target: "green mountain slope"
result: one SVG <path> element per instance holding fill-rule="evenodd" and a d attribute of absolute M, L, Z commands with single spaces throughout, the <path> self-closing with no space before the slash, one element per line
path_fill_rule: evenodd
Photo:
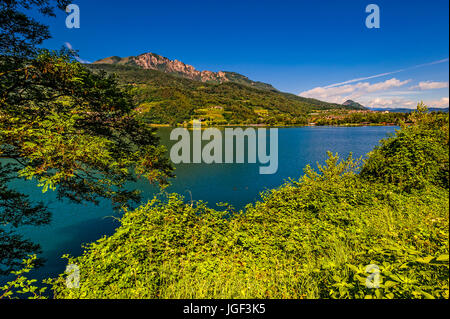
<path fill-rule="evenodd" d="M 368 109 L 359 103 L 352 100 L 348 100 L 343 103 L 344 106 L 348 106 L 361 109 Z"/>
<path fill-rule="evenodd" d="M 281 124 L 307 124 L 307 114 L 314 110 L 337 109 L 355 109 L 354 107 L 328 103 L 274 90 L 265 90 L 234 82 L 214 83 L 196 81 L 156 70 L 144 69 L 126 63 L 104 64 L 98 64 L 85 65 L 90 69 L 96 71 L 105 71 L 109 73 L 115 73 L 122 84 L 132 86 L 132 94 L 138 107 L 136 112 L 148 122 L 154 124 L 178 124 L 187 123 L 193 119 L 200 119 L 209 124 L 266 124 L 270 125 Z"/>

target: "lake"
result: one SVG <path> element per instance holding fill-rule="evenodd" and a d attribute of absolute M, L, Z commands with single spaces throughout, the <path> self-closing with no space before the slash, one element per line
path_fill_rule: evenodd
<path fill-rule="evenodd" d="M 226 202 L 238 209 L 243 208 L 246 204 L 258 200 L 260 192 L 279 186 L 290 177 L 297 180 L 303 173 L 303 169 L 308 163 L 316 168 L 316 162 L 323 164 L 328 151 L 337 152 L 342 157 L 347 157 L 351 151 L 355 158 L 363 156 L 373 149 L 379 140 L 394 132 L 397 127 L 387 126 L 368 126 L 364 127 L 309 127 L 279 128 L 278 133 L 279 140 L 278 165 L 278 173 L 271 175 L 259 175 L 259 164 L 177 164 L 175 172 L 177 176 L 167 191 L 181 193 L 189 200 L 204 200 L 214 209 L 216 202 Z M 30 195 L 35 200 L 43 200 L 48 206 L 53 215 L 51 223 L 45 226 L 21 228 L 20 233 L 34 242 L 41 245 L 43 252 L 40 256 L 46 259 L 46 264 L 30 274 L 30 277 L 41 279 L 55 276 L 65 270 L 66 260 L 61 259 L 62 254 L 80 255 L 82 251 L 82 244 L 94 241 L 105 235 L 112 234 L 119 224 L 112 216 L 120 216 L 119 212 L 114 212 L 107 201 L 103 201 L 98 205 L 77 205 L 56 200 L 55 194 L 51 192 L 44 194 L 31 182 L 19 182 L 13 185 L 20 191 Z M 155 194 L 155 188 L 144 181 L 139 181 L 133 187 L 143 190 L 143 198 L 145 202 Z M 176 142 L 169 140 L 170 128 L 159 128 L 158 132 L 162 143 L 169 148 Z"/>

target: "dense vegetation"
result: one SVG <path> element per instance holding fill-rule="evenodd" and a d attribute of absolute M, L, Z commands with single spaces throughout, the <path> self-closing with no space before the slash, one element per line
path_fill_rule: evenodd
<path fill-rule="evenodd" d="M 116 233 L 88 245 L 82 257 L 68 257 L 69 263 L 79 265 L 81 278 L 80 289 L 68 289 L 64 274 L 51 281 L 55 298 L 449 298 L 448 244 L 449 148 L 448 115 L 429 113 L 420 106 L 396 135 L 381 142 L 362 166 L 351 158 L 341 160 L 331 153 L 325 166 L 319 166 L 317 171 L 307 166 L 304 177 L 262 194 L 262 200 L 237 212 L 223 203 L 220 209 L 213 209 L 201 202 L 187 202 L 177 194 L 163 194 L 135 210 L 126 210 Z M 48 223 L 51 217 L 44 204 L 31 202 L 27 196 L 9 186 L 16 178 L 35 179 L 43 191 L 54 188 L 60 197 L 77 202 L 97 202 L 98 198 L 109 198 L 117 206 L 139 200 L 139 190 L 125 191 L 123 185 L 140 175 L 163 184 L 172 173 L 152 129 L 141 120 L 153 123 L 181 123 L 200 115 L 214 121 L 227 123 L 300 124 L 308 121 L 307 114 L 340 106 L 278 92 L 253 89 L 235 82 L 216 85 L 190 81 L 158 72 L 115 67 L 106 71 L 118 73 L 120 81 L 104 72 L 92 72 L 70 58 L 67 54 L 35 50 L 49 35 L 48 28 L 21 11 L 35 8 L 42 15 L 53 16 L 53 6 L 63 9 L 69 2 L 64 0 L 0 0 L 0 198 L 0 274 L 17 268 L 17 261 L 28 253 L 37 252 L 39 247 L 13 232 L 19 225 L 40 225 Z M 0 288 L 0 299 L 13 297 L 17 291 L 24 297 L 40 297 L 44 290 L 25 277 L 37 260 L 33 257 L 25 261 L 24 269 L 13 272 L 17 278 Z M 367 288 L 367 278 L 373 276 L 381 278 L 377 289 Z M 369 272 L 379 268 L 379 274 Z M 366 265 L 375 265 L 368 271 Z"/>
<path fill-rule="evenodd" d="M 80 289 L 68 289 L 65 285 L 65 274 L 53 281 L 55 298 L 449 298 L 448 242 L 449 238 L 449 152 L 449 138 L 448 115 L 427 113 L 420 105 L 418 111 L 410 116 L 411 125 L 404 126 L 393 136 L 382 141 L 369 155 L 362 167 L 354 159 L 339 160 L 337 155 L 330 154 L 325 166 L 318 166 L 318 171 L 306 166 L 304 177 L 262 194 L 261 201 L 249 205 L 242 211 L 236 212 L 225 205 L 223 209 L 215 210 L 200 202 L 186 202 L 177 194 L 166 194 L 133 211 L 126 211 L 115 234 L 88 245 L 84 254 L 79 257 L 68 257 L 68 263 L 80 266 Z M 377 275 L 380 279 L 378 288 L 367 287 L 366 283 L 376 285 Z"/>
<path fill-rule="evenodd" d="M 400 121 L 405 121 L 409 116 L 405 113 L 394 113 L 365 110 L 363 106 L 355 102 L 344 105 L 328 103 L 274 90 L 253 88 L 238 81 L 216 84 L 199 82 L 155 70 L 146 70 L 136 67 L 125 65 L 103 64 L 94 64 L 85 66 L 94 71 L 105 71 L 110 74 L 116 74 L 121 85 L 130 86 L 134 103 L 138 106 L 136 111 L 138 116 L 151 124 L 190 125 L 193 119 L 200 119 L 204 125 L 252 124 L 263 125 L 305 125 L 309 124 L 322 125 L 364 125 L 368 124 L 379 125 L 399 125 Z"/>
<path fill-rule="evenodd" d="M 194 118 L 202 118 L 211 125 L 226 124 L 307 124 L 307 115 L 311 110 L 334 109 L 353 109 L 355 108 L 301 97 L 291 94 L 253 88 L 243 84 L 229 82 L 221 84 L 213 84 L 194 81 L 154 70 L 145 70 L 129 66 L 102 64 L 85 65 L 92 70 L 100 70 L 116 74 L 121 83 L 131 85 L 135 104 L 139 105 L 138 112 L 140 116 L 149 123 L 156 124 L 180 124 L 190 121 Z"/>
<path fill-rule="evenodd" d="M 371 125 L 398 125 L 402 122 L 408 121 L 409 117 L 408 113 L 395 113 L 385 112 L 363 111 L 343 111 L 326 110 L 319 112 L 315 115 L 310 116 L 310 121 L 320 126 L 325 125 L 358 125 L 362 124 Z"/>

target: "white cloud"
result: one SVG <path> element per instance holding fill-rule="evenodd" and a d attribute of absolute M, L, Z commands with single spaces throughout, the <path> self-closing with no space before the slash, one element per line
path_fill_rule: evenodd
<path fill-rule="evenodd" d="M 444 88 L 449 86 L 449 82 L 442 82 L 424 81 L 415 86 L 401 90 L 395 88 L 403 87 L 412 81 L 407 79 L 403 81 L 393 78 L 385 81 L 374 83 L 362 82 L 331 87 L 317 87 L 307 91 L 300 93 L 300 96 L 317 99 L 333 103 L 337 103 L 341 104 L 347 100 L 354 100 L 370 108 L 416 108 L 417 104 L 420 100 L 414 97 L 414 93 L 419 93 L 425 90 Z M 449 97 L 443 97 L 437 100 L 427 100 L 423 102 L 430 107 L 444 108 L 449 106 Z M 413 91 L 413 89 L 418 89 L 418 91 Z"/>
<path fill-rule="evenodd" d="M 384 81 L 385 82 L 380 82 L 370 85 L 367 86 L 367 92 L 370 93 L 381 91 L 384 91 L 392 88 L 399 87 L 400 87 L 410 82 L 412 80 L 409 80 L 401 81 L 395 78 L 392 78 L 392 79 Z"/>
<path fill-rule="evenodd" d="M 379 97 L 375 98 L 366 99 L 363 104 L 371 108 L 404 108 L 415 109 L 419 101 L 418 100 L 414 100 L 398 97 L 386 98 Z M 438 108 L 449 108 L 449 97 L 444 97 L 438 100 L 427 100 L 422 102 L 429 107 Z"/>
<path fill-rule="evenodd" d="M 83 64 L 89 64 L 92 62 L 85 60 L 81 59 L 78 55 L 78 53 L 74 50 L 72 46 L 69 42 L 65 42 L 66 47 L 71 51 L 74 56 L 75 59 L 79 62 Z"/>
<path fill-rule="evenodd" d="M 313 89 L 300 93 L 300 96 L 308 97 L 335 103 L 342 103 L 346 100 L 351 99 L 357 99 L 371 93 L 385 91 L 394 88 L 400 87 L 410 82 L 410 80 L 401 81 L 395 78 L 393 78 L 388 80 L 371 84 L 368 82 L 361 82 L 354 84 L 348 84 L 339 86 L 327 87 L 317 87 Z"/>
<path fill-rule="evenodd" d="M 428 63 L 417 65 L 403 69 L 398 70 L 379 74 L 374 75 L 365 77 L 358 78 L 346 81 L 325 86 L 325 88 L 329 88 L 339 86 L 356 82 L 363 81 L 375 78 L 381 77 L 398 73 L 414 69 L 437 64 L 444 63 L 449 61 L 449 58 L 439 60 Z"/>
<path fill-rule="evenodd" d="M 447 82 L 442 82 L 424 81 L 426 82 L 421 82 L 417 85 L 410 88 L 412 89 L 429 90 L 434 89 L 447 88 L 449 87 L 449 83 Z"/>
<path fill-rule="evenodd" d="M 449 97 L 444 97 L 439 100 L 434 101 L 430 101 L 426 103 L 425 104 L 430 107 L 443 108 L 448 108 L 449 106 Z"/>
<path fill-rule="evenodd" d="M 415 108 L 420 99 L 415 96 L 417 94 L 424 95 L 423 90 L 431 90 L 445 88 L 449 88 L 449 83 L 445 82 L 423 81 L 412 87 L 403 87 L 412 80 L 401 81 L 395 78 L 384 81 L 371 84 L 367 80 L 381 77 L 428 66 L 444 63 L 448 63 L 449 58 L 439 60 L 389 72 L 363 77 L 353 79 L 321 87 L 317 87 L 299 94 L 301 96 L 312 98 L 334 103 L 342 103 L 347 100 L 354 100 L 368 107 L 411 108 Z M 448 107 L 448 97 L 444 97 L 439 100 L 428 100 L 430 107 Z M 401 87 L 405 88 L 395 90 L 395 89 Z"/>
<path fill-rule="evenodd" d="M 367 106 L 371 108 L 415 108 L 417 105 L 417 101 L 410 100 L 403 98 L 394 97 L 390 98 L 382 98 L 376 97 L 378 98 L 368 99 L 364 104 Z"/>

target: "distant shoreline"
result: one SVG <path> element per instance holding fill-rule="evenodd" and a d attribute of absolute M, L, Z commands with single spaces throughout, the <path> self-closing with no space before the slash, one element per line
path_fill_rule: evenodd
<path fill-rule="evenodd" d="M 379 123 L 381 124 L 376 123 L 364 124 L 349 123 L 347 124 L 325 125 L 306 124 L 302 124 L 295 125 L 291 124 L 287 125 L 279 124 L 275 125 L 259 124 L 224 124 L 210 125 L 202 124 L 202 128 L 227 127 L 270 127 L 275 128 L 279 127 L 282 128 L 286 128 L 293 127 L 291 128 L 300 127 L 351 127 L 386 126 L 399 126 L 398 124 L 392 123 Z M 165 124 L 147 124 L 151 127 L 158 128 L 164 127 L 183 128 L 187 128 L 191 129 L 192 126 L 175 125 Z"/>

